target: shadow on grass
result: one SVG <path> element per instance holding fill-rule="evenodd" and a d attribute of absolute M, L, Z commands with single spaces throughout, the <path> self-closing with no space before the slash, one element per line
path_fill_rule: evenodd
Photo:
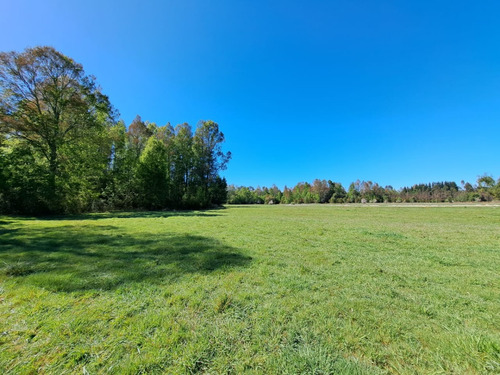
<path fill-rule="evenodd" d="M 28 227 L 7 229 L 0 233 L 0 268 L 6 276 L 22 278 L 26 282 L 52 291 L 67 292 L 94 290 L 109 290 L 132 283 L 146 282 L 158 284 L 171 283 L 193 273 L 204 274 L 214 272 L 223 272 L 235 267 L 243 267 L 249 264 L 251 258 L 242 254 L 238 250 L 209 237 L 163 233 L 156 235 L 133 235 L 113 226 L 74 225 L 64 225 L 52 228 L 30 229 Z"/>
<path fill-rule="evenodd" d="M 56 215 L 33 217 L 21 217 L 24 219 L 49 220 L 55 220 L 59 221 L 68 220 L 95 220 L 115 218 L 123 219 L 152 218 L 185 217 L 211 217 L 220 216 L 219 210 L 223 210 L 226 208 L 214 208 L 216 209 L 204 210 L 180 210 L 158 211 L 122 211 L 98 213 L 90 213 L 74 215 Z"/>

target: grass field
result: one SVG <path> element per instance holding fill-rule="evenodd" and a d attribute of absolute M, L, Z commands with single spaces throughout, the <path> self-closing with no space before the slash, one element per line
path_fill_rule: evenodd
<path fill-rule="evenodd" d="M 113 374 L 161 373 L 348 374 L 500 374 L 500 207 L 420 207 L 311 205 L 307 206 L 235 206 L 209 211 L 97 214 L 55 218 L 0 217 L 0 373 Z"/>

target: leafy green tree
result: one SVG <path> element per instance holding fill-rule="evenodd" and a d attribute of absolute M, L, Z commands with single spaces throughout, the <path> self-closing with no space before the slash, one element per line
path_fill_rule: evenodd
<path fill-rule="evenodd" d="M 495 182 L 493 178 L 493 177 L 484 174 L 477 179 L 479 198 L 482 201 L 490 201 L 492 200 L 494 196 L 493 195 L 495 186 Z"/>
<path fill-rule="evenodd" d="M 30 145 L 15 139 L 11 139 L 7 141 L 7 147 L 0 148 L 0 211 L 16 213 L 38 214 L 48 211 L 47 202 L 44 200 L 46 195 L 48 180 L 47 182 L 46 166 L 41 160 L 34 157 L 34 153 Z"/>
<path fill-rule="evenodd" d="M 176 200 L 174 180 L 175 167 L 174 163 L 175 159 L 175 148 L 174 144 L 175 138 L 175 131 L 171 124 L 167 123 L 166 125 L 159 127 L 158 126 L 154 132 L 154 136 L 163 143 L 166 149 L 166 155 L 165 159 L 166 169 L 166 177 L 168 185 L 168 195 L 166 201 L 167 206 L 172 207 L 178 207 L 178 201 Z"/>
<path fill-rule="evenodd" d="M 169 122 L 165 125 L 157 128 L 157 131 L 155 131 L 155 135 L 158 139 L 164 143 L 167 148 L 171 147 L 172 145 L 173 139 L 175 135 L 175 130 Z"/>
<path fill-rule="evenodd" d="M 29 150 L 40 166 L 45 166 L 45 173 L 47 177 L 47 187 L 44 199 L 51 211 L 61 210 L 65 197 L 60 195 L 79 193 L 72 190 L 75 186 L 63 186 L 69 176 L 73 178 L 84 169 L 98 175 L 102 169 L 102 158 L 107 158 L 105 136 L 105 129 L 112 121 L 113 111 L 107 97 L 101 93 L 93 78 L 86 75 L 81 65 L 51 47 L 37 47 L 27 49 L 22 53 L 14 52 L 0 53 L 0 128 L 10 138 L 15 138 L 29 146 Z M 101 158 L 97 164 L 93 165 L 94 160 L 85 161 L 81 159 L 92 154 L 100 154 Z M 45 162 L 38 162 L 40 158 Z"/>
<path fill-rule="evenodd" d="M 245 186 L 237 187 L 233 186 L 235 185 L 230 185 L 227 189 L 228 194 L 227 197 L 227 202 L 231 204 L 264 204 L 264 198 L 258 194 L 259 189 L 255 189 L 252 187 L 243 187 Z"/>
<path fill-rule="evenodd" d="M 390 185 L 386 185 L 384 188 L 384 192 L 383 201 L 386 202 L 395 202 L 399 199 L 399 195 L 398 191 L 393 188 L 394 187 Z"/>
<path fill-rule="evenodd" d="M 224 153 L 222 150 L 222 144 L 225 140 L 224 135 L 219 129 L 218 124 L 210 120 L 208 121 L 200 121 L 199 125 L 196 130 L 193 139 L 193 151 L 195 163 L 194 166 L 194 176 L 196 187 L 196 201 L 204 206 L 208 205 L 212 200 L 209 189 L 210 185 L 214 183 L 219 175 L 219 171 L 224 170 L 231 156 L 230 152 Z"/>
<path fill-rule="evenodd" d="M 139 163 L 137 169 L 137 175 L 139 183 L 139 187 L 140 201 L 145 208 L 152 209 L 159 209 L 164 208 L 167 201 L 168 195 L 167 165 L 165 161 L 167 157 L 167 150 L 164 144 L 155 137 L 150 137 L 147 142 L 144 150 L 140 157 Z"/>
<path fill-rule="evenodd" d="M 283 190 L 283 192 L 280 203 L 285 204 L 289 204 L 293 203 L 293 195 L 292 190 L 285 186 Z"/>
<path fill-rule="evenodd" d="M 265 203 L 267 204 L 272 202 L 273 204 L 277 204 L 281 202 L 282 197 L 282 193 L 279 188 L 275 185 L 273 185 L 270 189 L 269 188 L 265 197 Z"/>
<path fill-rule="evenodd" d="M 495 186 L 495 182 L 493 178 L 494 177 L 489 176 L 485 174 L 486 175 L 480 176 L 477 180 L 478 188 L 486 190 L 491 188 Z"/>
<path fill-rule="evenodd" d="M 103 208 L 108 209 L 130 209 L 135 207 L 139 204 L 138 199 L 138 183 L 135 172 L 139 161 L 135 150 L 131 145 L 126 126 L 122 119 L 109 128 L 109 136 L 111 143 L 111 150 L 108 165 L 106 169 L 106 180 L 102 189 Z"/>
<path fill-rule="evenodd" d="M 325 180 L 314 179 L 311 189 L 311 193 L 315 196 L 315 203 L 325 203 L 329 201 L 331 197 L 332 193 L 329 186 L 328 182 Z"/>
<path fill-rule="evenodd" d="M 328 181 L 329 187 L 329 189 L 331 194 L 329 202 L 332 203 L 344 203 L 346 198 L 347 194 L 344 188 L 341 183 L 333 182 L 330 180 Z"/>
<path fill-rule="evenodd" d="M 349 187 L 347 194 L 347 202 L 352 203 L 360 203 L 361 201 L 360 185 L 360 181 L 358 179 L 356 182 L 352 182 Z"/>
<path fill-rule="evenodd" d="M 173 185 L 171 195 L 174 207 L 180 207 L 184 205 L 185 202 L 195 199 L 190 196 L 190 187 L 192 179 L 192 174 L 194 166 L 193 141 L 193 135 L 191 127 L 187 122 L 176 126 L 174 130 L 174 134 L 171 142 L 170 155 L 172 162 L 171 180 Z"/>
<path fill-rule="evenodd" d="M 463 187 L 464 185 L 464 190 L 469 193 L 471 193 L 475 191 L 474 187 L 468 182 L 464 182 Z"/>
<path fill-rule="evenodd" d="M 209 193 L 211 200 L 211 204 L 218 205 L 222 204 L 227 203 L 228 198 L 227 183 L 226 179 L 219 176 L 215 176 L 217 177 L 210 183 L 209 189 Z"/>
<path fill-rule="evenodd" d="M 149 138 L 152 134 L 154 130 L 148 127 L 145 122 L 143 122 L 141 118 L 138 114 L 129 126 L 127 133 L 129 140 L 130 148 L 134 150 L 136 158 L 138 159 L 144 149 Z"/>
<path fill-rule="evenodd" d="M 492 193 L 495 199 L 500 199 L 500 178 L 499 178 L 496 183 L 496 184 L 492 189 Z"/>
<path fill-rule="evenodd" d="M 219 175 L 230 158 L 230 152 L 224 153 L 221 146 L 225 139 L 216 122 L 201 121 L 194 135 L 189 124 L 178 125 L 175 129 L 169 124 L 161 127 L 152 122 L 145 122 L 137 115 L 128 128 L 123 121 L 115 122 L 113 110 L 107 97 L 101 93 L 93 77 L 87 76 L 80 65 L 51 47 L 35 47 L 21 52 L 0 53 L 0 211 L 36 213 L 47 212 L 76 212 L 108 209 L 184 207 L 206 207 L 212 204 L 221 204 L 227 200 L 227 181 Z"/>

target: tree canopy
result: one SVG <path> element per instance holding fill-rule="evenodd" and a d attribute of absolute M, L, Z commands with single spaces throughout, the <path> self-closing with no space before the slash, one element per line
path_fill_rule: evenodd
<path fill-rule="evenodd" d="M 0 177 L 0 210 L 8 212 L 36 213 L 47 212 L 78 212 L 101 209 L 132 208 L 206 207 L 221 201 L 221 189 L 225 190 L 225 181 L 217 174 L 225 167 L 231 153 L 223 153 L 221 147 L 225 137 L 214 121 L 201 121 L 194 134 L 189 124 L 181 124 L 174 129 L 170 124 L 160 127 L 153 123 L 143 122 L 139 115 L 127 128 L 123 121 L 116 121 L 116 113 L 107 96 L 102 93 L 94 77 L 86 75 L 81 65 L 51 47 L 34 47 L 21 52 L 0 52 Z"/>
<path fill-rule="evenodd" d="M 153 122 L 143 121 L 139 115 L 127 126 L 123 120 L 115 120 L 118 116 L 107 96 L 102 93 L 94 77 L 86 74 L 81 65 L 51 47 L 34 47 L 21 52 L 0 52 L 0 212 L 40 214 L 122 209 L 202 208 L 225 203 L 323 203 L 485 201 L 500 198 L 500 182 L 487 175 L 479 176 L 475 185 L 462 181 L 461 185 L 448 181 L 414 185 L 397 190 L 389 186 L 383 187 L 371 181 L 353 181 L 346 190 L 339 182 L 315 179 L 312 183 L 300 182 L 292 188 L 284 187 L 283 192 L 276 186 L 260 188 L 227 186 L 226 180 L 220 176 L 231 157 L 231 152 L 223 152 L 224 135 L 215 121 L 200 121 L 194 130 L 187 122 L 174 127 L 170 123 L 160 126 Z"/>
<path fill-rule="evenodd" d="M 404 203 L 427 202 L 482 202 L 500 199 L 500 178 L 496 181 L 490 176 L 479 176 L 476 185 L 462 181 L 462 188 L 454 182 L 436 182 L 425 184 L 416 184 L 410 187 L 406 187 L 396 190 L 391 186 L 383 187 L 371 181 L 362 181 L 358 180 L 351 183 L 346 191 L 342 183 L 315 179 L 312 184 L 301 182 L 291 189 L 285 186 L 282 192 L 276 185 L 271 188 L 263 187 L 256 188 L 243 186 L 237 187 L 231 184 L 228 188 L 228 203 L 237 204 L 260 204 L 272 202 L 274 204 L 280 203 L 287 204 L 314 203 L 380 203 L 387 202 Z"/>

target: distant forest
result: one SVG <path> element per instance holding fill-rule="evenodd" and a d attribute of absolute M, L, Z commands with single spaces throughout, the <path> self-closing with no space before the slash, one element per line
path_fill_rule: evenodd
<path fill-rule="evenodd" d="M 237 187 L 229 185 L 221 175 L 232 155 L 222 150 L 224 135 L 214 121 L 200 121 L 194 130 L 187 122 L 174 127 L 168 123 L 163 126 L 143 121 L 138 115 L 128 127 L 122 120 L 117 120 L 118 114 L 92 77 L 85 74 L 83 67 L 51 47 L 34 47 L 21 52 L 0 52 L 0 213 L 36 214 L 74 213 L 113 210 L 146 209 L 200 209 L 222 204 L 303 203 L 418 202 L 487 201 L 500 198 L 500 182 L 489 176 L 481 176 L 475 185 L 468 183 L 440 182 L 416 185 L 398 190 L 389 186 L 383 187 L 369 181 L 355 181 L 346 191 L 340 183 L 316 179 L 313 183 L 299 183 L 292 189 Z"/>
<path fill-rule="evenodd" d="M 228 186 L 228 204 L 265 204 L 336 203 L 371 203 L 394 202 L 399 203 L 410 202 L 482 202 L 500 199 L 500 178 L 495 182 L 492 176 L 484 175 L 477 179 L 477 184 L 473 185 L 471 183 L 462 181 L 460 186 L 453 182 L 436 182 L 425 184 L 418 184 L 397 190 L 390 186 L 383 187 L 370 181 L 357 181 L 350 184 L 347 190 L 340 183 L 336 182 L 316 179 L 312 184 L 304 182 L 299 183 L 291 189 L 285 186 L 282 192 L 276 185 L 270 188 L 237 187 L 233 185 Z"/>

